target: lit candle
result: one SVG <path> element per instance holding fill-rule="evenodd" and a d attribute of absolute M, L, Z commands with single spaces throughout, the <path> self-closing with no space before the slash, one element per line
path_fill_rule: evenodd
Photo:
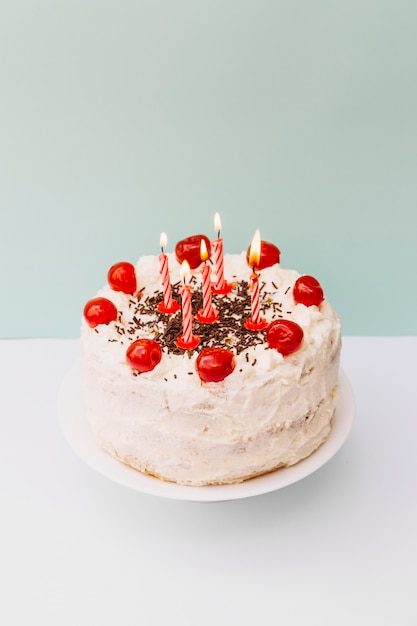
<path fill-rule="evenodd" d="M 190 287 L 188 283 L 191 274 L 189 263 L 185 260 L 182 262 L 180 275 L 183 284 L 180 291 L 182 299 L 182 312 L 183 334 L 177 338 L 176 343 L 177 346 L 184 349 L 194 349 L 200 342 L 200 338 L 194 335 L 193 336 L 192 321 L 191 296 Z"/>
<path fill-rule="evenodd" d="M 214 218 L 214 227 L 217 232 L 217 238 L 212 243 L 214 250 L 214 262 L 216 278 L 213 288 L 213 292 L 220 295 L 228 294 L 232 290 L 233 286 L 225 281 L 224 274 L 223 240 L 220 236 L 221 232 L 221 223 L 219 214 L 217 212 Z"/>
<path fill-rule="evenodd" d="M 164 300 L 159 303 L 157 307 L 160 312 L 171 314 L 180 309 L 179 303 L 172 298 L 171 286 L 169 273 L 168 258 L 164 252 L 164 248 L 167 244 L 167 236 L 165 233 L 161 233 L 160 239 L 161 253 L 159 256 L 160 267 L 159 271 L 162 276 L 163 292 Z"/>
<path fill-rule="evenodd" d="M 252 316 L 245 321 L 244 325 L 247 329 L 256 331 L 264 329 L 267 325 L 267 323 L 265 319 L 261 317 L 260 310 L 260 300 L 259 277 L 255 270 L 255 265 L 259 263 L 260 258 L 261 242 L 259 230 L 256 230 L 251 244 L 249 258 L 249 262 L 252 267 L 251 282 L 250 286 L 252 294 L 251 295 L 251 300 Z"/>
<path fill-rule="evenodd" d="M 201 239 L 200 250 L 200 257 L 203 264 L 201 271 L 202 275 L 203 308 L 199 310 L 196 316 L 199 321 L 205 323 L 211 323 L 215 321 L 219 318 L 219 313 L 212 305 L 211 269 L 207 262 L 208 254 L 206 243 L 204 239 Z"/>

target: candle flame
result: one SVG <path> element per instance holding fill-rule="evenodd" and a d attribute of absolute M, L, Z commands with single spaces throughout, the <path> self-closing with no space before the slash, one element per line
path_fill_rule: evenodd
<path fill-rule="evenodd" d="M 200 257 L 202 261 L 206 261 L 208 258 L 208 253 L 206 243 L 204 239 L 201 239 L 200 248 Z"/>
<path fill-rule="evenodd" d="M 257 229 L 253 237 L 250 249 L 249 260 L 249 264 L 254 266 L 259 264 L 261 248 L 261 244 L 260 233 L 259 229 Z"/>
<path fill-rule="evenodd" d="M 214 227 L 216 232 L 220 233 L 222 226 L 221 227 L 221 222 L 219 214 L 216 211 L 214 218 Z"/>
<path fill-rule="evenodd" d="M 166 233 L 162 232 L 160 236 L 160 247 L 162 248 L 166 247 L 167 243 L 167 237 Z"/>
<path fill-rule="evenodd" d="M 183 260 L 180 270 L 180 276 L 181 280 L 185 285 L 189 281 L 191 273 L 190 266 L 187 260 Z"/>

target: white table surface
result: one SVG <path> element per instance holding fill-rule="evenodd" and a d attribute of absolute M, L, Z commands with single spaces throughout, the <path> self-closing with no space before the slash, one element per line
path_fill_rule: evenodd
<path fill-rule="evenodd" d="M 297 483 L 277 491 L 253 498 L 215 503 L 184 502 L 138 493 L 102 477 L 76 456 L 60 432 L 57 415 L 57 395 L 63 377 L 78 356 L 78 340 L 0 340 L 1 434 L 0 438 L 1 534 L 0 570 L 1 582 L 0 623 L 8 626 L 32 624 L 70 626 L 121 624 L 243 625 L 266 626 L 278 624 L 398 626 L 417 625 L 417 452 L 417 338 L 371 338 L 345 337 L 341 362 L 354 390 L 357 407 L 355 423 L 347 443 L 324 467 Z"/>

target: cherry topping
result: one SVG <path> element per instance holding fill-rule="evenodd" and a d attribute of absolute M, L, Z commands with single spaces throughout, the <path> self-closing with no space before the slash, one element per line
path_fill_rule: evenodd
<path fill-rule="evenodd" d="M 312 276 L 305 275 L 298 278 L 294 285 L 293 292 L 293 296 L 296 303 L 300 303 L 306 306 L 319 305 L 324 299 L 324 295 L 323 290 L 319 282 Z"/>
<path fill-rule="evenodd" d="M 255 268 L 261 270 L 280 262 L 280 250 L 273 244 L 262 240 L 261 242 L 260 259 L 258 264 L 255 263 Z M 250 247 L 249 245 L 246 256 L 248 264 L 249 264 Z"/>
<path fill-rule="evenodd" d="M 231 374 L 235 366 L 235 358 L 233 352 L 223 348 L 204 348 L 199 354 L 196 361 L 196 368 L 200 378 L 204 382 L 219 382 L 223 380 L 229 375 Z"/>
<path fill-rule="evenodd" d="M 183 260 L 187 260 L 191 269 L 196 269 L 201 263 L 200 251 L 201 243 L 201 239 L 205 240 L 209 259 L 211 255 L 211 243 L 209 238 L 204 235 L 200 234 L 190 236 L 176 243 L 175 252 L 177 260 L 182 265 Z"/>
<path fill-rule="evenodd" d="M 100 324 L 107 324 L 117 319 L 117 310 L 115 305 L 108 299 L 101 297 L 97 297 L 90 300 L 84 305 L 84 316 L 89 326 L 93 328 Z"/>
<path fill-rule="evenodd" d="M 298 350 L 302 344 L 304 335 L 303 330 L 297 323 L 289 320 L 280 319 L 270 323 L 266 331 L 266 338 L 270 348 L 274 348 L 284 356 L 288 355 Z"/>
<path fill-rule="evenodd" d="M 128 294 L 133 294 L 136 290 L 137 285 L 136 280 L 135 268 L 131 263 L 125 262 L 120 262 L 113 265 L 109 270 L 107 276 L 109 285 L 113 290 L 122 292 Z"/>
<path fill-rule="evenodd" d="M 129 365 L 134 369 L 142 373 L 150 371 L 159 363 L 162 357 L 162 350 L 159 344 L 153 340 L 144 338 L 135 341 L 130 345 L 126 352 L 126 359 Z"/>

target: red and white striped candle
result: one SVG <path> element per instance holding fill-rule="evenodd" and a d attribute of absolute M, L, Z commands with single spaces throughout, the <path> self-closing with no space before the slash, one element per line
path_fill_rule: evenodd
<path fill-rule="evenodd" d="M 177 346 L 184 349 L 194 349 L 199 343 L 201 339 L 193 334 L 192 318 L 191 295 L 191 290 L 188 283 L 191 272 L 189 264 L 187 260 L 183 260 L 181 267 L 180 274 L 183 284 L 180 291 L 182 300 L 182 316 L 183 334 L 177 338 L 176 343 Z"/>
<path fill-rule="evenodd" d="M 171 287 L 169 272 L 168 261 L 168 257 L 164 252 L 164 248 L 167 244 L 167 236 L 165 233 L 161 233 L 160 239 L 161 253 L 159 256 L 160 267 L 159 271 L 162 276 L 163 291 L 164 301 L 164 305 L 166 309 L 172 309 L 174 301 L 173 302 Z"/>
<path fill-rule="evenodd" d="M 232 290 L 232 286 L 225 281 L 224 274 L 223 240 L 220 235 L 221 231 L 221 222 L 219 214 L 216 212 L 214 219 L 214 227 L 217 232 L 217 239 L 211 242 L 214 250 L 214 264 L 216 277 L 214 282 L 213 291 L 217 294 L 227 294 Z"/>
<path fill-rule="evenodd" d="M 208 318 L 212 317 L 214 313 L 214 310 L 212 306 L 211 276 L 211 271 L 210 267 L 207 262 L 208 257 L 208 253 L 205 241 L 204 239 L 201 239 L 200 252 L 200 259 L 204 262 L 201 272 L 202 270 L 203 286 L 202 284 L 203 296 L 203 309 L 202 313 L 203 317 Z"/>
<path fill-rule="evenodd" d="M 202 313 L 203 317 L 207 318 L 212 315 L 212 302 L 211 291 L 210 276 L 211 274 L 210 267 L 205 263 L 202 268 L 202 273 L 203 283 L 202 287 L 203 293 L 203 309 Z"/>
<path fill-rule="evenodd" d="M 221 224 L 220 217 L 218 213 L 216 213 L 214 219 L 214 227 L 218 234 L 217 239 L 212 242 L 214 250 L 214 261 L 216 277 L 215 284 L 215 289 L 218 290 L 222 289 L 224 286 L 224 269 L 223 246 L 223 241 L 220 236 L 221 228 Z"/>
<path fill-rule="evenodd" d="M 256 229 L 251 245 L 249 255 L 249 262 L 252 267 L 251 282 L 250 286 L 251 290 L 251 305 L 252 313 L 251 318 L 247 319 L 243 325 L 250 330 L 263 330 L 267 325 L 266 320 L 261 317 L 260 310 L 260 299 L 259 276 L 255 270 L 255 265 L 259 264 L 261 247 L 260 231 Z"/>
<path fill-rule="evenodd" d="M 200 257 L 203 264 L 201 271 L 202 275 L 203 308 L 199 310 L 196 316 L 199 321 L 203 323 L 211 323 L 215 321 L 219 318 L 219 313 L 212 305 L 211 269 L 207 262 L 208 256 L 208 251 L 206 245 L 205 240 L 201 238 L 200 249 Z"/>
<path fill-rule="evenodd" d="M 259 278 L 257 272 L 253 272 L 251 276 L 251 298 L 252 314 L 251 319 L 253 324 L 258 324 L 260 320 L 260 301 L 259 282 Z"/>
<path fill-rule="evenodd" d="M 159 302 L 157 306 L 159 311 L 168 314 L 172 314 L 180 309 L 179 303 L 173 299 L 172 294 L 169 271 L 168 258 L 164 252 L 164 248 L 167 243 L 167 237 L 165 233 L 161 233 L 160 239 L 161 253 L 159 256 L 160 270 L 160 274 L 162 275 L 163 293 L 163 301 Z"/>
<path fill-rule="evenodd" d="M 184 285 L 181 287 L 182 305 L 182 312 L 183 316 L 182 320 L 183 324 L 183 333 L 182 338 L 184 343 L 189 344 L 191 341 L 193 333 L 192 332 L 192 322 L 191 299 L 191 293 L 189 285 Z"/>

